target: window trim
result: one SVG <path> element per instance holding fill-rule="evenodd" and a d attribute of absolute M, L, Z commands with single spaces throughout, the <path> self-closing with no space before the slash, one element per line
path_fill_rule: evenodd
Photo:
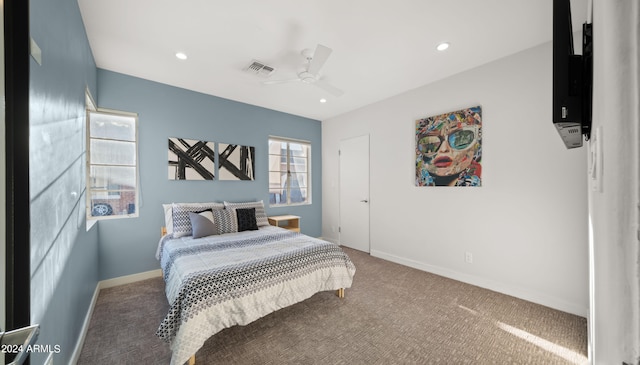
<path fill-rule="evenodd" d="M 289 144 L 292 143 L 304 144 L 308 146 L 307 167 L 307 198 L 305 202 L 293 203 L 290 202 L 291 195 L 290 192 L 290 181 L 287 177 L 286 187 L 287 185 L 287 202 L 283 203 L 271 203 L 269 198 L 269 207 L 277 207 L 298 206 L 311 205 L 313 196 L 312 191 L 312 143 L 307 140 L 297 139 L 270 135 L 268 138 L 268 146 L 271 141 L 278 142 L 282 142 L 287 143 L 287 151 L 289 151 Z M 287 167 L 288 175 L 290 175 L 290 164 L 289 153 L 287 153 Z M 271 184 L 270 177 L 271 170 L 268 164 L 268 189 Z M 267 158 L 270 156 L 269 147 L 267 150 Z"/>
<path fill-rule="evenodd" d="M 138 113 L 129 112 L 105 108 L 94 108 L 86 110 L 86 163 L 85 173 L 86 185 L 86 199 L 85 214 L 87 222 L 92 221 L 133 218 L 139 217 L 140 201 L 139 148 L 139 120 Z M 107 114 L 122 117 L 130 117 L 134 119 L 135 127 L 135 178 L 136 182 L 134 203 L 135 207 L 134 213 L 110 215 L 106 216 L 94 216 L 91 214 L 92 210 L 91 203 L 92 192 L 91 185 L 91 138 L 91 130 L 90 125 L 91 121 L 90 114 L 92 113 Z M 95 138 L 97 139 L 113 141 L 120 141 L 117 139 Z M 109 194 L 112 190 L 108 189 L 104 191 Z M 113 190 L 113 191 L 126 191 L 126 189 Z M 92 164 L 98 166 L 101 164 Z"/>

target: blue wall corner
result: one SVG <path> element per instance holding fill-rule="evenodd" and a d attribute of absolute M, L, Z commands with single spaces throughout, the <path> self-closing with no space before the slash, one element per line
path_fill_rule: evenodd
<path fill-rule="evenodd" d="M 295 214 L 301 216 L 302 232 L 311 236 L 321 236 L 321 123 L 318 121 L 150 81 L 98 68 L 98 107 L 138 113 L 139 121 L 139 158 L 141 201 L 138 218 L 104 220 L 99 223 L 99 234 L 100 280 L 107 279 L 157 269 L 159 264 L 155 257 L 156 248 L 160 237 L 160 228 L 164 223 L 162 204 L 174 202 L 242 201 L 263 200 L 268 215 L 283 214 Z M 174 137 L 253 146 L 256 152 L 255 181 L 173 181 L 168 179 L 167 142 L 169 137 Z M 268 207 L 268 136 L 286 137 L 310 141 L 312 146 L 312 205 L 281 207 Z"/>

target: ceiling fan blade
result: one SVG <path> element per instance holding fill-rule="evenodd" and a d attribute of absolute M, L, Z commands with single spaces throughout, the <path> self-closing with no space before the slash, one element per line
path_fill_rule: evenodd
<path fill-rule="evenodd" d="M 316 76 L 320 70 L 324 65 L 328 58 L 332 54 L 332 49 L 329 48 L 320 44 L 318 44 L 309 65 L 308 72 Z"/>
<path fill-rule="evenodd" d="M 317 81 L 313 83 L 313 84 L 335 96 L 338 97 L 342 96 L 344 93 L 343 91 L 333 86 L 322 80 L 317 80 Z"/>
<path fill-rule="evenodd" d="M 274 84 L 278 84 L 294 82 L 301 81 L 299 78 L 294 78 L 296 79 L 291 79 L 275 80 L 271 80 L 263 81 L 262 84 L 269 85 Z"/>

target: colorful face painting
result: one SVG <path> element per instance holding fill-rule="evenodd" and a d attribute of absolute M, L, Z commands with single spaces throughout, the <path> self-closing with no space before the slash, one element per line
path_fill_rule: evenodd
<path fill-rule="evenodd" d="M 481 186 L 482 126 L 481 107 L 477 106 L 457 111 L 417 120 L 416 125 L 416 186 Z"/>

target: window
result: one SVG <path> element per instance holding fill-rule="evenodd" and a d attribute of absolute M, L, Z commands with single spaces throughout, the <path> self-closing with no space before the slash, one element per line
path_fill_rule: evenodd
<path fill-rule="evenodd" d="M 87 219 L 98 219 L 132 217 L 138 216 L 137 120 L 137 114 L 121 112 L 100 110 L 96 111 L 90 110 L 86 113 L 89 133 L 87 167 L 87 183 L 88 187 L 87 202 Z"/>
<path fill-rule="evenodd" d="M 309 142 L 286 139 L 282 138 L 272 137 L 269 140 L 269 204 L 275 205 L 311 204 L 311 198 L 310 175 L 311 173 L 311 146 Z"/>

